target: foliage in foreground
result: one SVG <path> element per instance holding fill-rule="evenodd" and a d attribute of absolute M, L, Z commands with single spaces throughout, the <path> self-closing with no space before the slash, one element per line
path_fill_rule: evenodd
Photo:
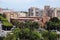
<path fill-rule="evenodd" d="M 30 29 L 29 28 L 25 28 L 24 30 L 17 28 L 13 30 L 12 33 L 8 34 L 6 38 L 3 40 L 41 40 L 42 36 L 39 32 L 35 31 L 32 31 L 30 35 Z"/>
<path fill-rule="evenodd" d="M 57 33 L 55 32 L 47 31 L 43 31 L 43 30 L 39 32 L 39 31 L 36 30 L 40 27 L 39 26 L 38 24 L 34 22 L 30 22 L 22 23 L 16 22 L 17 29 L 16 27 L 12 32 L 12 35 L 11 33 L 8 35 L 7 36 L 4 40 L 8 40 L 6 39 L 11 40 L 57 40 Z"/>
<path fill-rule="evenodd" d="M 5 37 L 4 40 L 57 40 L 57 36 L 56 32 L 53 32 L 49 31 L 51 32 L 47 31 L 44 31 L 39 33 L 38 31 L 34 30 L 35 31 L 30 31 L 30 29 L 28 28 L 21 29 L 17 28 L 15 28 L 12 32 Z"/>

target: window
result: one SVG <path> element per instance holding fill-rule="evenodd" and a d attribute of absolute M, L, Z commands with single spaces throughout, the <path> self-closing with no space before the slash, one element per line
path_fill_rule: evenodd
<path fill-rule="evenodd" d="M 33 16 L 33 13 L 31 13 L 31 16 Z"/>
<path fill-rule="evenodd" d="M 39 12 L 36 12 L 36 16 L 39 16 Z"/>

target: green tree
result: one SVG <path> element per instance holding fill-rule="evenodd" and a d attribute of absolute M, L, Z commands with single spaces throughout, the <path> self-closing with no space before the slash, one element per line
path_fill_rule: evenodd
<path fill-rule="evenodd" d="M 18 27 L 13 30 L 12 29 L 12 33 L 13 33 L 16 38 L 16 40 L 20 39 L 21 40 L 41 40 L 42 36 L 41 33 L 40 33 L 33 29 L 38 29 L 39 28 L 39 24 L 36 22 L 29 21 L 24 23 L 23 22 L 19 22 L 15 21 L 17 23 L 13 23 Z M 12 34 L 11 36 L 9 34 L 8 37 L 9 35 L 11 37 L 12 36 L 13 36 Z M 12 40 L 12 38 L 10 39 Z"/>
<path fill-rule="evenodd" d="M 19 35 L 21 35 L 20 38 L 24 40 L 26 40 L 30 38 L 30 29 L 29 28 L 25 28 L 21 30 L 22 34 Z"/>
<path fill-rule="evenodd" d="M 25 28 L 23 29 L 17 28 L 13 30 L 14 36 L 15 34 L 17 39 L 18 38 L 21 40 L 41 40 L 42 36 L 41 33 L 38 32 L 34 30 L 33 32 L 32 30 L 30 35 L 30 28 Z"/>
<path fill-rule="evenodd" d="M 46 23 L 48 31 L 49 30 L 53 30 L 54 29 L 55 30 L 59 28 L 60 28 L 60 20 L 58 18 L 54 17 L 55 18 L 52 18 Z"/>
<path fill-rule="evenodd" d="M 11 32 L 16 36 L 17 40 L 18 40 L 20 36 L 19 35 L 21 34 L 21 30 L 18 28 L 16 28 Z"/>
<path fill-rule="evenodd" d="M 49 40 L 57 40 L 57 33 L 55 32 L 50 32 L 49 36 Z"/>
<path fill-rule="evenodd" d="M 43 31 L 42 34 L 44 40 L 48 40 L 49 34 L 49 32 L 47 31 Z"/>
<path fill-rule="evenodd" d="M 25 23 L 21 22 L 19 22 L 18 27 L 22 29 L 25 28 Z"/>
<path fill-rule="evenodd" d="M 11 23 L 15 26 L 17 27 L 19 22 L 17 21 L 19 20 L 11 20 Z"/>
<path fill-rule="evenodd" d="M 57 40 L 58 35 L 57 34 L 56 32 L 46 31 L 45 30 L 42 34 L 44 40 Z"/>
<path fill-rule="evenodd" d="M 28 28 L 32 29 L 30 30 L 38 29 L 39 28 L 39 24 L 36 22 L 29 21 L 25 23 L 25 27 Z"/>
<path fill-rule="evenodd" d="M 11 33 L 10 35 L 10 33 L 2 40 L 16 40 L 17 39 L 15 35 Z"/>
<path fill-rule="evenodd" d="M 32 35 L 31 33 L 32 37 L 31 35 L 31 40 L 42 40 L 42 34 L 36 31 L 32 31 Z"/>
<path fill-rule="evenodd" d="M 56 17 L 54 17 L 50 19 L 50 21 L 55 22 L 59 22 L 59 19 Z"/>

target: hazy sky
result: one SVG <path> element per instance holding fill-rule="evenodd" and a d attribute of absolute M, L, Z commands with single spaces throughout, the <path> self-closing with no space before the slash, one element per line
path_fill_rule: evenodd
<path fill-rule="evenodd" d="M 34 7 L 42 8 L 46 5 L 50 5 L 52 7 L 60 7 L 60 0 L 0 0 L 0 7 L 5 8 L 14 9 L 14 10 L 27 11 L 29 9 L 27 8 Z"/>

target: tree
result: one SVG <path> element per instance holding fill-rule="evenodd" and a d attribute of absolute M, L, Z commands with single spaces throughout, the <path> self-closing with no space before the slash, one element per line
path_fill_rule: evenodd
<path fill-rule="evenodd" d="M 48 31 L 44 31 L 42 34 L 44 40 L 57 40 L 57 36 L 58 37 L 56 32 Z"/>
<path fill-rule="evenodd" d="M 48 22 L 47 23 L 47 30 L 51 30 L 55 28 L 55 23 L 54 23 L 50 21 Z"/>
<path fill-rule="evenodd" d="M 57 30 L 59 28 L 60 30 L 60 20 L 58 18 L 54 17 L 55 18 L 52 18 L 46 23 L 48 31 L 49 30 L 54 30 L 52 29 Z"/>
<path fill-rule="evenodd" d="M 36 22 L 29 21 L 25 23 L 25 27 L 32 29 L 30 30 L 38 29 L 39 28 L 39 24 Z"/>
<path fill-rule="evenodd" d="M 43 31 L 42 34 L 44 40 L 48 40 L 49 34 L 49 32 L 47 31 Z"/>
<path fill-rule="evenodd" d="M 15 26 L 17 27 L 19 22 L 18 20 L 11 20 L 11 23 Z"/>
<path fill-rule="evenodd" d="M 15 28 L 12 32 L 16 37 L 18 40 L 20 36 L 19 35 L 21 34 L 21 30 L 19 28 Z"/>
<path fill-rule="evenodd" d="M 3 17 L 6 18 L 6 16 L 3 12 Z"/>
<path fill-rule="evenodd" d="M 55 32 L 50 32 L 49 36 L 49 40 L 57 40 L 57 33 Z"/>
<path fill-rule="evenodd" d="M 56 17 L 54 17 L 50 19 L 50 21 L 55 22 L 59 22 L 59 19 Z"/>
<path fill-rule="evenodd" d="M 31 40 L 42 40 L 42 34 L 36 31 L 33 31 L 31 35 L 32 35 L 31 38 Z"/>
<path fill-rule="evenodd" d="M 11 33 L 10 35 L 10 33 L 6 36 L 8 37 L 6 37 L 2 40 L 16 40 L 17 39 L 15 35 Z"/>
<path fill-rule="evenodd" d="M 24 28 L 25 23 L 24 22 L 20 22 L 17 20 L 13 20 L 11 21 L 13 25 L 19 28 Z"/>
<path fill-rule="evenodd" d="M 5 40 L 41 40 L 42 36 L 41 33 L 40 33 L 36 31 L 31 31 L 31 35 L 30 32 L 30 28 L 26 28 L 22 29 L 18 28 L 16 28 L 3 39 Z"/>
<path fill-rule="evenodd" d="M 20 34 L 20 39 L 27 40 L 29 40 L 30 36 L 30 29 L 28 28 L 23 28 L 25 29 L 21 29 L 21 33 L 23 34 Z"/>
<path fill-rule="evenodd" d="M 25 27 L 30 29 L 30 40 L 31 40 L 32 35 L 31 34 L 33 30 L 34 32 L 34 29 L 38 29 L 39 28 L 39 24 L 36 22 L 28 21 L 25 23 Z"/>
<path fill-rule="evenodd" d="M 32 24 L 33 28 L 38 29 L 39 28 L 39 24 L 37 22 L 33 22 Z"/>
<path fill-rule="evenodd" d="M 21 22 L 19 22 L 18 27 L 23 29 L 24 27 L 25 29 L 25 23 Z"/>
<path fill-rule="evenodd" d="M 15 28 L 12 32 L 14 34 L 17 40 L 20 39 L 20 40 L 41 40 L 42 36 L 40 33 L 33 29 L 38 29 L 39 28 L 39 24 L 37 22 L 28 21 L 24 23 L 23 22 L 18 22 L 16 20 L 12 22 L 14 23 L 14 25 L 16 25 L 17 28 Z M 12 40 L 12 37 L 11 40 Z M 14 22 L 15 22 L 15 23 Z M 13 35 L 12 36 L 13 36 Z"/>

